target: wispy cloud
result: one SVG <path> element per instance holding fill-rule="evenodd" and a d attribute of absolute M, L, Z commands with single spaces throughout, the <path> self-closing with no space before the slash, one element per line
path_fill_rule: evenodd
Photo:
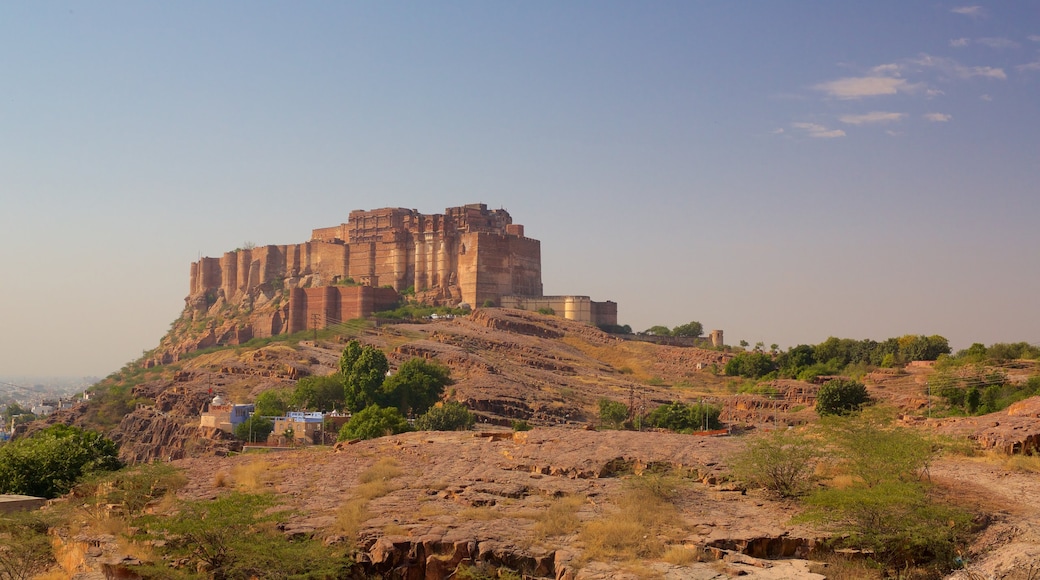
<path fill-rule="evenodd" d="M 947 122 L 952 119 L 952 115 L 940 113 L 927 113 L 922 116 L 927 120 L 933 122 Z"/>
<path fill-rule="evenodd" d="M 857 99 L 874 96 L 893 95 L 902 92 L 909 92 L 913 88 L 905 79 L 888 76 L 866 76 L 864 77 L 849 77 L 817 84 L 812 88 L 824 92 L 829 96 L 840 99 Z"/>
<path fill-rule="evenodd" d="M 949 43 L 951 47 L 964 47 L 969 45 L 971 41 L 967 38 L 959 38 L 955 39 L 951 39 Z"/>
<path fill-rule="evenodd" d="M 905 113 L 887 112 L 876 111 L 871 113 L 845 115 L 840 117 L 840 121 L 847 124 L 856 125 L 896 122 L 905 117 Z"/>
<path fill-rule="evenodd" d="M 985 37 L 976 39 L 975 42 L 982 45 L 990 48 L 999 49 L 1015 48 L 1019 46 L 1018 43 L 1010 39 L 999 37 Z"/>
<path fill-rule="evenodd" d="M 797 123 L 792 123 L 791 126 L 804 131 L 811 137 L 816 138 L 834 138 L 847 136 L 843 130 L 837 129 L 830 129 L 822 125 L 814 123 L 805 123 L 799 122 Z"/>
<path fill-rule="evenodd" d="M 980 99 L 987 102 L 990 102 L 994 99 L 988 94 L 984 94 L 980 96 Z"/>
<path fill-rule="evenodd" d="M 1040 42 L 1040 35 L 1031 35 L 1027 37 L 1030 41 L 1036 42 Z"/>
<path fill-rule="evenodd" d="M 908 62 L 924 67 L 936 69 L 960 79 L 969 79 L 977 77 L 1006 80 L 1007 76 L 1004 70 L 1000 68 L 985 66 L 969 66 L 963 65 L 953 59 L 928 55 L 924 53 Z"/>
<path fill-rule="evenodd" d="M 1033 62 L 1024 64 L 1016 66 L 1015 68 L 1020 71 L 1040 71 L 1040 61 L 1035 61 Z"/>
<path fill-rule="evenodd" d="M 985 16 L 985 10 L 982 6 L 974 5 L 957 7 L 950 9 L 952 13 L 968 16 L 974 18 Z"/>

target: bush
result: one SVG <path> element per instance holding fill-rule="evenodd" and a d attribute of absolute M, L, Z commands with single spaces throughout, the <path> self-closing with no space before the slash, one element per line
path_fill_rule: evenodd
<path fill-rule="evenodd" d="M 794 497 L 806 493 L 810 488 L 815 478 L 814 471 L 820 456 L 817 443 L 809 440 L 805 436 L 786 431 L 775 431 L 769 434 L 752 438 L 743 451 L 734 458 L 732 470 L 737 478 L 749 484 L 766 488 L 783 497 Z"/>
<path fill-rule="evenodd" d="M 776 370 L 777 366 L 770 355 L 760 352 L 744 352 L 738 354 L 728 361 L 725 366 L 724 371 L 727 376 L 740 376 L 745 378 L 758 379 Z"/>
<path fill-rule="evenodd" d="M 345 388 L 345 405 L 352 412 L 360 411 L 370 404 L 375 403 L 378 389 L 382 386 L 389 368 L 389 364 L 384 353 L 375 347 L 367 345 L 363 346 L 356 340 L 351 340 L 344 349 L 341 355 L 339 363 L 340 373 L 344 378 Z"/>
<path fill-rule="evenodd" d="M 628 407 L 623 403 L 604 398 L 599 400 L 598 404 L 601 423 L 616 429 L 620 428 L 628 417 L 629 413 Z"/>
<path fill-rule="evenodd" d="M 451 383 L 449 368 L 437 363 L 418 358 L 414 358 L 402 364 L 396 373 L 386 379 L 376 396 L 380 405 L 397 407 L 402 414 L 411 413 L 420 414 L 424 413 L 440 400 L 446 386 Z"/>
<path fill-rule="evenodd" d="M 410 431 L 411 428 L 407 421 L 396 408 L 384 408 L 374 404 L 354 414 L 350 420 L 341 429 L 338 437 L 339 441 L 358 439 L 371 439 Z"/>
<path fill-rule="evenodd" d="M 431 408 L 416 420 L 415 425 L 416 430 L 433 431 L 450 431 L 467 430 L 475 423 L 475 417 L 466 407 L 456 401 L 451 401 Z"/>
<path fill-rule="evenodd" d="M 0 579 L 25 579 L 34 578 L 49 568 L 54 562 L 54 557 L 51 537 L 48 534 L 48 525 L 39 511 L 5 513 L 0 521 Z"/>
<path fill-rule="evenodd" d="M 307 409 L 324 412 L 345 408 L 345 380 L 342 374 L 335 373 L 327 376 L 308 376 L 300 379 L 289 400 L 291 406 L 298 409 Z M 267 415 L 269 413 L 259 413 Z"/>
<path fill-rule="evenodd" d="M 206 499 L 181 504 L 175 516 L 149 519 L 144 526 L 150 536 L 161 542 L 157 549 L 162 557 L 157 563 L 135 567 L 147 578 L 181 577 L 170 570 L 166 561 L 180 559 L 190 563 L 190 569 L 207 570 L 207 577 L 224 579 L 241 578 L 336 578 L 351 577 L 348 573 L 351 562 L 325 547 L 318 540 L 291 538 L 277 529 L 277 522 L 283 521 L 288 512 L 276 509 L 274 496 L 235 492 L 214 500 Z"/>
<path fill-rule="evenodd" d="M 511 423 L 512 430 L 516 432 L 528 431 L 532 429 L 526 420 L 518 420 L 514 419 Z"/>
<path fill-rule="evenodd" d="M 700 322 L 692 321 L 691 322 L 677 326 L 671 330 L 671 335 L 678 337 L 700 337 L 703 333 L 703 326 Z"/>
<path fill-rule="evenodd" d="M 833 443 L 834 469 L 848 476 L 843 485 L 817 491 L 807 498 L 808 510 L 796 520 L 820 523 L 841 537 L 841 545 L 864 550 L 887 571 L 904 569 L 913 565 L 930 564 L 948 570 L 959 548 L 963 547 L 970 528 L 970 515 L 952 506 L 941 503 L 928 493 L 928 484 L 922 480 L 922 475 L 935 451 L 933 443 L 913 430 L 896 427 L 861 415 L 854 417 L 829 417 L 823 424 L 822 438 Z"/>
<path fill-rule="evenodd" d="M 242 441 L 253 443 L 266 440 L 274 428 L 273 421 L 260 416 L 255 413 L 245 421 L 237 425 L 234 430 L 234 434 L 236 438 Z"/>
<path fill-rule="evenodd" d="M 48 428 L 27 439 L 20 439 L 0 447 L 0 493 L 21 494 L 42 497 L 50 499 L 67 493 L 81 477 L 100 472 L 116 470 L 122 466 L 118 458 L 118 449 L 115 443 L 96 432 L 59 424 Z"/>
<path fill-rule="evenodd" d="M 865 387 L 861 382 L 842 379 L 834 379 L 821 386 L 817 395 L 816 411 L 821 415 L 844 415 L 858 410 L 870 400 Z"/>
<path fill-rule="evenodd" d="M 678 432 L 690 432 L 705 429 L 718 429 L 722 426 L 719 420 L 721 408 L 716 406 L 705 404 L 688 405 L 677 401 L 670 404 L 660 406 L 653 410 L 647 418 L 648 423 L 655 427 L 663 428 Z"/>

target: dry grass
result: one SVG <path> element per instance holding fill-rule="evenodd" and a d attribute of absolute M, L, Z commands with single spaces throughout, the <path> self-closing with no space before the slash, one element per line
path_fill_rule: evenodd
<path fill-rule="evenodd" d="M 409 535 L 409 531 L 401 525 L 397 524 L 388 524 L 383 527 L 383 535 L 386 536 L 396 535 L 401 536 L 405 536 Z"/>
<path fill-rule="evenodd" d="M 336 517 L 335 529 L 346 536 L 350 541 L 354 541 L 363 524 L 368 518 L 367 501 L 362 499 L 351 499 L 346 502 L 337 510 Z"/>
<path fill-rule="evenodd" d="M 680 519 L 677 508 L 671 501 L 676 496 L 679 479 L 670 476 L 647 475 L 630 479 L 626 492 L 617 500 L 616 510 L 599 519 L 587 523 L 580 535 L 586 545 L 585 558 L 594 560 L 605 559 L 625 560 L 655 558 L 660 557 L 665 551 L 663 540 L 673 536 L 678 537 Z"/>
<path fill-rule="evenodd" d="M 703 551 L 697 548 L 690 548 L 683 546 L 671 546 L 661 555 L 661 559 L 671 564 L 679 566 L 687 566 L 690 564 L 710 560 Z"/>
<path fill-rule="evenodd" d="M 825 575 L 828 580 L 873 580 L 882 578 L 880 571 L 870 565 L 862 558 L 857 559 L 838 554 L 831 553 L 814 556 L 814 560 L 809 566 L 809 572 Z"/>
<path fill-rule="evenodd" d="M 376 481 L 386 481 L 398 477 L 402 472 L 395 460 L 391 458 L 383 458 L 378 461 L 367 470 L 361 474 L 358 479 L 360 483 L 364 484 Z"/>
<path fill-rule="evenodd" d="M 644 365 L 648 361 L 653 361 L 653 345 L 642 343 L 625 343 L 614 345 L 593 345 L 576 336 L 566 336 L 559 340 L 568 345 L 575 348 L 587 356 L 610 366 L 638 380 L 646 380 L 650 378 L 650 374 Z"/>
<path fill-rule="evenodd" d="M 1020 455 L 1022 454 L 1010 455 L 993 451 L 988 451 L 978 457 L 978 460 L 988 463 L 997 465 L 1006 470 L 1027 473 L 1040 473 L 1040 456 L 1036 455 Z"/>
<path fill-rule="evenodd" d="M 275 464 L 265 459 L 255 459 L 248 463 L 240 464 L 232 468 L 231 477 L 236 489 L 249 493 L 259 493 L 272 487 L 281 480 L 281 472 L 291 468 L 290 464 Z"/>
<path fill-rule="evenodd" d="M 536 514 L 534 531 L 537 538 L 542 539 L 570 534 L 576 532 L 580 527 L 581 522 L 577 515 L 578 510 L 587 502 L 586 498 L 582 496 L 568 496 L 556 500 L 543 511 Z"/>
<path fill-rule="evenodd" d="M 219 488 L 227 487 L 230 483 L 228 473 L 223 471 L 220 471 L 214 474 L 214 487 Z"/>
<path fill-rule="evenodd" d="M 353 541 L 369 516 L 367 505 L 372 500 L 386 495 L 399 488 L 392 480 L 403 473 L 392 458 L 385 458 L 378 461 L 367 470 L 359 475 L 359 484 L 354 489 L 351 497 L 337 511 L 335 529 Z"/>

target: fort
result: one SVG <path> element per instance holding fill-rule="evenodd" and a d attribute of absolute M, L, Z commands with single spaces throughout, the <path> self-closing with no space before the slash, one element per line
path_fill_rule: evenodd
<path fill-rule="evenodd" d="M 414 209 L 394 208 L 350 211 L 347 223 L 313 230 L 309 241 L 299 244 L 250 247 L 227 252 L 221 258 L 204 257 L 191 265 L 188 306 L 197 316 L 220 311 L 232 305 L 251 314 L 249 324 L 235 330 L 232 337 L 213 337 L 214 342 L 233 342 L 309 329 L 365 316 L 395 306 L 404 294 L 413 295 L 419 302 L 435 305 L 468 306 L 551 307 L 567 318 L 593 324 L 617 324 L 617 305 L 613 302 L 594 302 L 587 296 L 542 296 L 540 241 L 524 236 L 524 226 L 514 223 L 505 209 L 488 209 L 484 203 L 447 208 L 443 214 L 423 214 Z"/>

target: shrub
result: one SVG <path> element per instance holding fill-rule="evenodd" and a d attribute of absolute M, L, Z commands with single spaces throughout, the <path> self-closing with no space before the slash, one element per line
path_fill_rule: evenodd
<path fill-rule="evenodd" d="M 601 423 L 616 429 L 620 428 L 628 417 L 629 411 L 628 407 L 624 403 L 604 398 L 599 400 L 598 404 Z"/>
<path fill-rule="evenodd" d="M 273 430 L 274 426 L 273 421 L 260 416 L 256 412 L 245 421 L 237 425 L 234 430 L 234 434 L 236 438 L 242 441 L 253 443 L 266 440 Z"/>
<path fill-rule="evenodd" d="M 689 432 L 704 429 L 718 429 L 722 427 L 719 418 L 722 409 L 716 406 L 705 404 L 688 405 L 677 401 L 670 404 L 660 406 L 653 410 L 647 418 L 648 423 L 655 427 L 663 428 L 678 432 Z"/>
<path fill-rule="evenodd" d="M 300 379 L 289 400 L 290 405 L 298 409 L 309 409 L 324 412 L 328 412 L 338 408 L 343 409 L 345 401 L 345 381 L 343 375 L 339 373 L 325 376 L 308 376 Z M 269 413 L 259 413 L 265 415 Z M 268 391 L 263 394 L 272 392 Z"/>
<path fill-rule="evenodd" d="M 729 376 L 739 376 L 754 379 L 760 378 L 776 370 L 777 366 L 770 355 L 760 352 L 744 352 L 738 354 L 728 361 L 724 368 L 725 374 Z"/>
<path fill-rule="evenodd" d="M 514 419 L 511 423 L 512 430 L 516 432 L 528 431 L 532 429 L 526 420 L 520 420 Z"/>
<path fill-rule="evenodd" d="M 540 314 L 545 315 L 549 315 L 551 316 L 556 314 L 554 309 L 550 307 L 543 307 L 545 308 L 540 308 L 536 311 Z"/>
<path fill-rule="evenodd" d="M 396 408 L 384 408 L 374 404 L 354 414 L 350 420 L 341 429 L 338 437 L 339 441 L 358 439 L 371 439 L 404 432 L 412 430 L 407 421 Z"/>
<path fill-rule="evenodd" d="M 0 579 L 25 579 L 34 578 L 49 568 L 55 562 L 51 538 L 48 534 L 48 525 L 40 512 L 36 511 L 6 513 L 0 520 Z"/>
<path fill-rule="evenodd" d="M 843 485 L 817 491 L 807 498 L 808 510 L 797 519 L 821 524 L 840 536 L 842 545 L 866 550 L 869 556 L 888 571 L 931 562 L 941 568 L 948 568 L 959 547 L 964 543 L 970 528 L 970 515 L 936 500 L 928 492 L 928 485 L 921 477 L 935 451 L 933 442 L 913 430 L 890 426 L 890 418 L 858 415 L 854 417 L 828 417 L 823 424 L 823 438 L 833 444 L 832 451 L 835 470 L 846 475 Z"/>
<path fill-rule="evenodd" d="M 700 337 L 703 333 L 703 326 L 700 322 L 692 321 L 691 322 L 677 326 L 671 330 L 671 335 L 678 337 Z"/>
<path fill-rule="evenodd" d="M 0 493 L 24 494 L 51 499 L 68 492 L 80 477 L 106 471 L 113 471 L 121 467 L 116 444 L 96 432 L 59 424 L 48 428 L 27 439 L 20 439 L 0 447 Z"/>
<path fill-rule="evenodd" d="M 808 491 L 814 480 L 814 471 L 820 456 L 816 443 L 809 440 L 803 435 L 785 431 L 776 431 L 750 439 L 745 449 L 735 456 L 732 468 L 733 474 L 739 479 L 749 484 L 766 488 L 783 497 L 793 497 L 801 495 Z"/>
<path fill-rule="evenodd" d="M 463 405 L 454 401 L 450 401 L 431 408 L 416 420 L 415 425 L 416 430 L 437 431 L 448 431 L 467 430 L 475 423 L 475 416 Z"/>
<path fill-rule="evenodd" d="M 858 410 L 870 400 L 865 387 L 861 382 L 842 379 L 834 379 L 821 386 L 817 395 L 816 411 L 821 415 L 844 415 Z"/>
<path fill-rule="evenodd" d="M 449 369 L 437 363 L 418 358 L 413 358 L 401 365 L 397 372 L 386 379 L 376 396 L 379 402 L 385 406 L 395 406 L 403 413 L 422 414 L 432 407 L 441 397 L 445 389 L 451 382 Z"/>
<path fill-rule="evenodd" d="M 292 539 L 277 529 L 276 523 L 286 516 L 286 512 L 276 510 L 274 496 L 234 492 L 214 500 L 208 499 L 182 503 L 177 514 L 171 517 L 155 518 L 145 522 L 145 529 L 158 540 L 163 540 L 158 549 L 163 558 L 159 563 L 141 566 L 144 577 L 165 578 L 174 576 L 163 560 L 181 559 L 191 563 L 191 569 L 206 569 L 211 578 L 319 578 L 348 577 L 350 561 L 333 552 L 314 539 Z"/>

